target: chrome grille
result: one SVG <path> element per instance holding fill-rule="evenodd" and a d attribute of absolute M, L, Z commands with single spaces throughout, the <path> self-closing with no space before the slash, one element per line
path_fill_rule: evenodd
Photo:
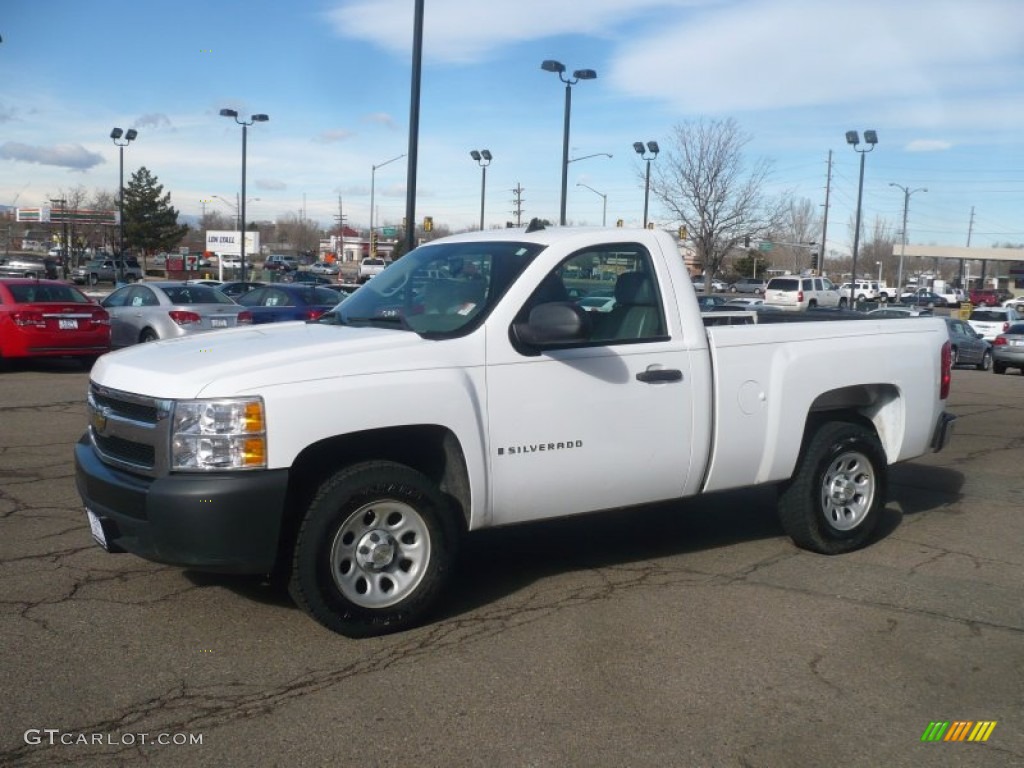
<path fill-rule="evenodd" d="M 149 476 L 165 474 L 167 470 L 168 436 L 171 402 L 102 387 L 91 382 L 88 398 L 89 433 L 92 444 L 100 458 L 109 465 L 132 472 Z"/>

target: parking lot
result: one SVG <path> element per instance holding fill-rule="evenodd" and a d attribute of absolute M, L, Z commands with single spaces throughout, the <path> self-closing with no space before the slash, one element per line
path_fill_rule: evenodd
<path fill-rule="evenodd" d="M 832 559 L 795 550 L 775 519 L 772 490 L 730 492 L 690 502 L 472 534 L 450 598 L 433 624 L 401 634 L 359 641 L 332 635 L 296 609 L 281 591 L 256 579 L 196 574 L 122 555 L 107 555 L 93 543 L 74 485 L 71 449 L 84 428 L 87 376 L 73 363 L 19 365 L 0 375 L 0 573 L 3 638 L 0 765 L 147 765 L 576 766 L 1018 766 L 1024 764 L 1024 473 L 1024 378 L 965 369 L 954 370 L 951 409 L 960 417 L 950 449 L 893 469 L 886 519 L 873 546 Z M 933 721 L 996 721 L 987 742 L 922 742 L 922 735 Z"/>

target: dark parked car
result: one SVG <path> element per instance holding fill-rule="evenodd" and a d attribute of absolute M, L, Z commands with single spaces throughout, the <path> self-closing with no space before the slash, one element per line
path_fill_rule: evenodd
<path fill-rule="evenodd" d="M 901 298 L 901 303 L 905 305 L 922 306 L 931 308 L 948 306 L 948 300 L 943 296 L 922 288 L 913 294 L 904 294 Z"/>
<path fill-rule="evenodd" d="M 952 365 L 973 365 L 980 370 L 990 370 L 993 360 L 992 344 L 986 340 L 965 321 L 947 316 L 945 319 L 949 333 L 949 337 L 952 348 Z"/>
<path fill-rule="evenodd" d="M 993 342 L 993 371 L 998 374 L 1005 374 L 1008 368 L 1017 368 L 1024 375 L 1024 323 L 1015 323 L 1002 333 L 998 334 Z"/>
<path fill-rule="evenodd" d="M 292 283 L 300 283 L 316 285 L 326 285 L 332 282 L 330 279 L 308 271 L 292 271 L 281 274 L 281 282 Z"/>
<path fill-rule="evenodd" d="M 256 288 L 263 287 L 267 283 L 255 281 L 234 281 L 232 282 L 225 282 L 215 286 L 217 290 L 231 298 L 236 300 L 241 296 Z"/>
<path fill-rule="evenodd" d="M 236 301 L 250 311 L 253 324 L 298 320 L 306 321 L 315 320 L 341 302 L 345 298 L 337 292 L 325 287 L 298 283 L 276 283 L 255 289 L 239 297 Z"/>

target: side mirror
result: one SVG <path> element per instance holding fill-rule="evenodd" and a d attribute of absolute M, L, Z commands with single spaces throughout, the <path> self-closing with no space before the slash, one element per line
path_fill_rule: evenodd
<path fill-rule="evenodd" d="M 589 340 L 592 328 L 589 314 L 571 302 L 551 302 L 537 305 L 530 312 L 527 322 L 515 324 L 514 329 L 517 339 L 523 344 L 540 349 L 582 343 Z"/>

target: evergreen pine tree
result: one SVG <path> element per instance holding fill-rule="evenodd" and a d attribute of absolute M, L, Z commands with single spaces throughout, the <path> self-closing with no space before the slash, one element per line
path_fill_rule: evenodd
<path fill-rule="evenodd" d="M 144 165 L 133 174 L 124 191 L 124 223 L 126 247 L 141 250 L 145 255 L 176 248 L 188 230 L 188 225 L 178 225 L 178 212 L 170 203 L 170 193 L 164 193 L 162 185 L 158 184 L 157 179 Z"/>

